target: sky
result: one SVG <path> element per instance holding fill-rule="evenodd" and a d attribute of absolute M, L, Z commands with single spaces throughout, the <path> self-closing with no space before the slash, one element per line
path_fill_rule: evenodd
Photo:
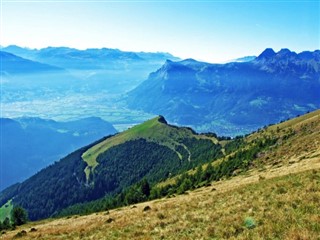
<path fill-rule="evenodd" d="M 66 46 L 80 49 L 108 47 L 128 51 L 168 52 L 181 58 L 192 58 L 203 61 L 212 62 L 221 62 L 245 56 L 258 55 L 266 48 L 270 47 L 277 51 L 283 47 L 298 52 L 306 50 L 320 49 L 320 0 L 308 1 L 273 0 L 241 1 L 237 0 L 221 1 L 208 0 L 204 1 L 184 1 L 180 0 L 170 1 L 105 1 L 101 0 L 93 1 L 64 1 L 56 0 L 52 1 L 36 0 L 29 1 L 23 0 L 1 0 L 1 19 L 0 46 L 6 46 L 12 44 L 32 48 L 42 48 L 50 46 Z"/>

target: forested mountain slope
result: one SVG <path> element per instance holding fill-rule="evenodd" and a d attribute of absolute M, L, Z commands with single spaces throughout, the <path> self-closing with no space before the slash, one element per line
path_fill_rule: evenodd
<path fill-rule="evenodd" d="M 0 201 L 1 205 L 12 199 L 14 204 L 22 205 L 28 212 L 31 220 L 48 217 L 60 210 L 74 204 L 97 199 L 109 194 L 117 193 L 145 178 L 152 184 L 165 179 L 221 156 L 221 146 L 214 137 L 196 134 L 189 128 L 179 128 L 167 124 L 163 117 L 157 117 L 122 133 L 107 137 L 97 142 L 73 152 L 61 160 L 46 168 L 22 183 L 9 187 L 0 194 Z"/>

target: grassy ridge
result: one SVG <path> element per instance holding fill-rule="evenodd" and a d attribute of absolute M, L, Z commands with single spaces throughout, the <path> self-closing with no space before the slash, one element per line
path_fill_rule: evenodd
<path fill-rule="evenodd" d="M 270 126 L 269 127 L 252 134 L 247 137 L 247 141 L 249 142 L 255 139 L 260 137 L 262 135 L 269 135 L 269 136 L 273 135 L 282 136 L 287 134 L 289 130 L 294 131 L 298 131 L 305 126 L 310 126 L 310 125 L 319 123 L 320 119 L 320 110 L 317 110 L 306 114 L 289 120 L 281 123 Z"/>
<path fill-rule="evenodd" d="M 225 148 L 228 148 L 228 145 L 233 145 L 226 155 L 226 156 L 213 162 L 213 166 L 218 166 L 229 158 L 235 155 L 236 152 L 247 150 L 259 142 L 265 142 L 266 139 L 276 139 L 276 144 L 260 152 L 252 164 L 251 168 L 257 168 L 263 172 L 266 168 L 273 167 L 289 166 L 302 160 L 320 156 L 320 110 L 315 111 L 289 120 L 260 130 L 242 139 L 230 141 L 223 141 L 219 143 Z M 165 181 L 158 184 L 158 186 L 165 186 L 169 184 L 173 184 L 181 175 L 178 175 L 173 178 L 169 178 Z M 194 174 L 195 170 L 189 170 L 188 174 Z M 206 163 L 203 167 L 204 170 L 207 165 Z"/>
<path fill-rule="evenodd" d="M 82 158 L 88 165 L 85 171 L 88 181 L 90 173 L 94 171 L 98 164 L 97 159 L 98 156 L 112 147 L 119 145 L 128 141 L 137 139 L 142 138 L 150 142 L 154 142 L 167 147 L 174 151 L 180 159 L 182 159 L 182 155 L 177 149 L 179 145 L 188 151 L 188 149 L 185 145 L 178 142 L 180 140 L 184 138 L 211 139 L 215 143 L 217 143 L 217 140 L 203 135 L 197 135 L 193 133 L 191 129 L 185 128 L 177 128 L 169 125 L 165 123 L 160 119 L 163 118 L 159 116 L 140 124 L 135 126 L 128 130 L 116 135 L 111 137 L 92 147 L 82 154 Z"/>

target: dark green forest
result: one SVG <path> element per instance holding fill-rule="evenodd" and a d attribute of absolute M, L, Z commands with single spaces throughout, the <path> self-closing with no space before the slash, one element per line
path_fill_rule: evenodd
<path fill-rule="evenodd" d="M 87 203 L 77 204 L 63 210 L 54 216 L 61 217 L 79 214 L 88 214 L 101 211 L 107 211 L 107 210 L 149 200 L 172 196 L 176 194 L 184 194 L 186 191 L 195 189 L 203 186 L 207 186 L 221 179 L 231 177 L 232 175 L 239 174 L 247 171 L 260 152 L 274 146 L 278 140 L 277 138 L 266 137 L 253 141 L 253 143 L 249 144 L 245 142 L 243 137 L 239 137 L 229 142 L 225 147 L 225 150 L 230 153 L 232 152 L 236 153 L 227 158 L 215 167 L 211 162 L 204 169 L 202 165 L 198 165 L 194 174 L 188 173 L 185 171 L 177 178 L 174 184 L 168 184 L 159 188 L 156 184 L 152 184 L 146 179 L 145 179 L 125 189 L 120 194 L 108 195 L 101 199 Z M 246 145 L 247 149 L 241 148 Z M 235 173 L 237 169 L 239 173 Z"/>
<path fill-rule="evenodd" d="M 185 145 L 190 153 L 191 159 L 188 158 L 189 154 L 183 147 L 176 149 L 183 155 L 181 160 L 177 153 L 168 147 L 154 142 L 150 142 L 142 138 L 128 141 L 122 144 L 114 146 L 99 155 L 97 159 L 99 163 L 89 181 L 87 183 L 84 171 L 87 165 L 82 158 L 82 154 L 94 144 L 78 150 L 70 154 L 61 160 L 41 171 L 21 184 L 17 184 L 3 191 L 0 196 L 0 205 L 13 198 L 13 203 L 26 209 L 30 220 L 36 220 L 50 217 L 60 212 L 61 210 L 76 204 L 85 203 L 99 199 L 106 196 L 113 197 L 118 195 L 122 198 L 109 206 L 117 206 L 124 203 L 128 204 L 134 202 L 148 199 L 151 196 L 141 197 L 132 197 L 134 190 L 143 178 L 152 186 L 161 181 L 218 158 L 222 156 L 221 146 L 207 139 L 198 139 L 194 137 L 192 138 L 181 138 L 180 143 Z M 125 191 L 133 193 L 128 195 Z"/>

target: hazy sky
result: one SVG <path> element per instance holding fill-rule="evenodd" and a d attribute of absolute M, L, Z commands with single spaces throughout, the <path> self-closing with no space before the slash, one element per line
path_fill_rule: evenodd
<path fill-rule="evenodd" d="M 40 48 L 50 46 L 68 46 L 82 49 L 95 47 L 99 48 L 103 47 L 134 51 L 160 51 L 169 52 L 182 58 L 192 58 L 212 62 L 219 62 L 247 55 L 256 55 L 269 46 L 277 50 L 288 48 L 297 52 L 305 50 L 314 50 L 320 48 L 320 1 L 276 1 L 239 1 L 235 0 L 223 1 L 111 1 L 27 1 L 1 0 L 1 33 L 0 44 L 4 46 L 12 44 L 34 48 Z"/>

